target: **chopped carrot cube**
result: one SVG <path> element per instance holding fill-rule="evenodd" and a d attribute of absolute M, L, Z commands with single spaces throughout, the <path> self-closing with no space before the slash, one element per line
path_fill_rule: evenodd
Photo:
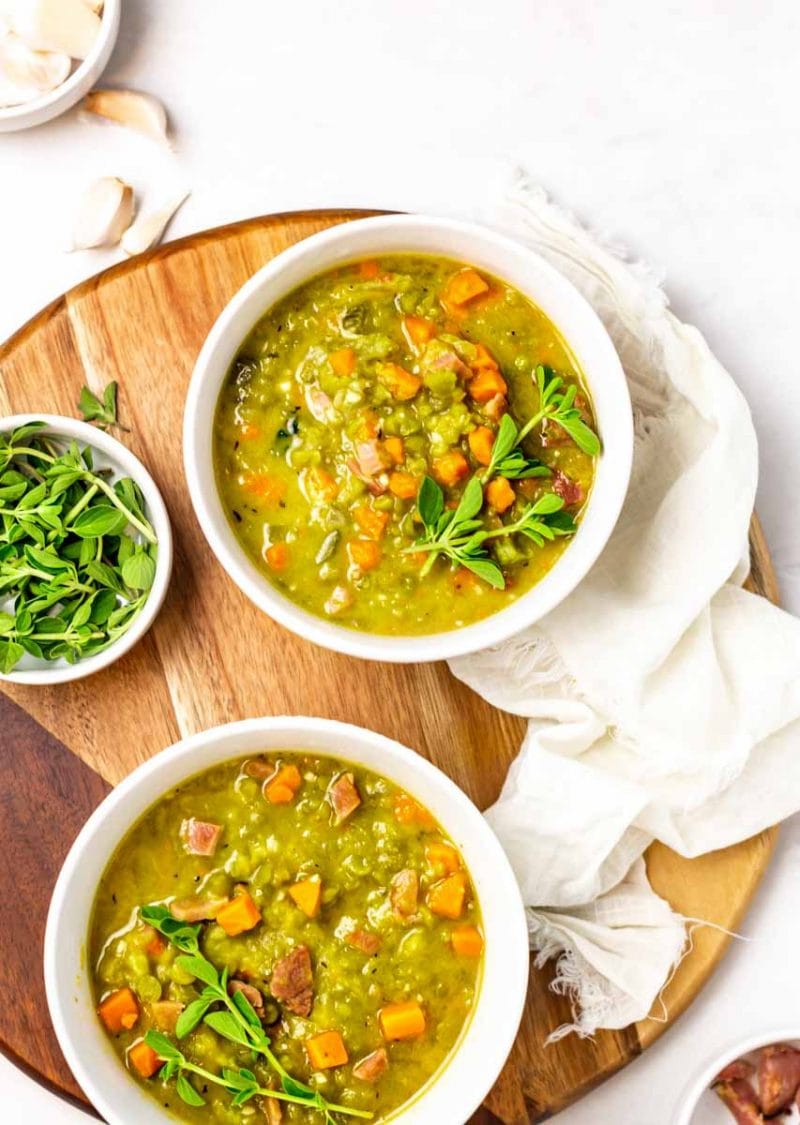
<path fill-rule="evenodd" d="M 380 420 L 374 411 L 368 410 L 363 413 L 363 424 L 364 434 L 366 438 L 370 439 L 377 438 L 379 431 L 379 424 Z"/>
<path fill-rule="evenodd" d="M 389 517 L 387 512 L 378 511 L 365 505 L 354 510 L 354 519 L 364 533 L 374 540 L 379 540 L 384 533 Z"/>
<path fill-rule="evenodd" d="M 316 1070 L 328 1069 L 348 1064 L 349 1057 L 342 1037 L 338 1031 L 333 1030 L 323 1032 L 305 1041 L 305 1048 L 311 1067 Z"/>
<path fill-rule="evenodd" d="M 359 274 L 363 279 L 372 280 L 378 277 L 380 273 L 380 267 L 378 262 L 372 258 L 359 263 Z"/>
<path fill-rule="evenodd" d="M 379 564 L 382 554 L 380 546 L 373 540 L 354 539 L 347 544 L 347 550 L 351 563 L 364 571 L 371 570 Z"/>
<path fill-rule="evenodd" d="M 307 470 L 304 481 L 307 490 L 312 500 L 322 500 L 330 502 L 336 497 L 339 487 L 334 478 L 325 469 L 315 466 Z"/>
<path fill-rule="evenodd" d="M 444 288 L 442 296 L 444 301 L 448 304 L 458 306 L 464 305 L 479 296 L 489 291 L 489 285 L 476 270 L 468 267 L 459 271 L 450 278 Z"/>
<path fill-rule="evenodd" d="M 221 908 L 217 914 L 216 920 L 230 938 L 253 929 L 262 920 L 260 911 L 247 891 L 237 895 Z"/>
<path fill-rule="evenodd" d="M 498 366 L 497 362 L 486 347 L 479 342 L 476 346 L 476 357 L 471 361 L 471 366 L 476 369 L 486 369 L 497 370 Z"/>
<path fill-rule="evenodd" d="M 428 342 L 432 339 L 436 332 L 436 326 L 434 322 L 424 318 L 413 316 L 405 316 L 402 322 L 403 332 L 411 347 L 416 350 L 420 350 Z"/>
<path fill-rule="evenodd" d="M 418 1037 L 425 1032 L 426 1024 L 425 1015 L 420 1005 L 415 1000 L 387 1005 L 380 1009 L 378 1015 L 380 1029 L 384 1039 L 391 1041 Z"/>
<path fill-rule="evenodd" d="M 466 894 L 466 878 L 463 872 L 455 872 L 431 886 L 427 895 L 427 905 L 434 914 L 452 919 L 458 919 L 461 915 Z"/>
<path fill-rule="evenodd" d="M 483 426 L 479 426 L 468 435 L 468 444 L 473 455 L 480 464 L 486 466 L 490 464 L 495 437 L 493 431 L 487 427 Z"/>
<path fill-rule="evenodd" d="M 265 783 L 263 790 L 265 798 L 272 804 L 279 804 L 290 803 L 294 798 L 302 783 L 302 778 L 298 769 L 295 765 L 283 765 Z M 285 795 L 288 790 L 288 797 Z"/>
<path fill-rule="evenodd" d="M 486 487 L 486 498 L 488 503 L 496 512 L 501 513 L 505 511 L 515 502 L 516 496 L 514 491 L 507 479 L 499 477 L 492 480 Z"/>
<path fill-rule="evenodd" d="M 145 946 L 145 952 L 151 957 L 158 957 L 167 949 L 167 942 L 156 930 L 151 927 L 146 927 L 149 931 L 147 944 Z"/>
<path fill-rule="evenodd" d="M 401 499 L 411 499 L 416 497 L 419 486 L 419 483 L 416 477 L 406 472 L 392 472 L 389 477 L 389 490 L 396 496 Z"/>
<path fill-rule="evenodd" d="M 464 567 L 459 567 L 453 577 L 453 585 L 456 592 L 461 593 L 473 590 L 480 585 L 476 575 Z"/>
<path fill-rule="evenodd" d="M 442 842 L 433 841 L 427 845 L 425 850 L 427 861 L 433 865 L 439 865 L 449 874 L 461 869 L 461 863 L 458 851 L 453 847 Z"/>
<path fill-rule="evenodd" d="M 290 554 L 288 545 L 284 542 L 279 542 L 270 546 L 265 553 L 266 560 L 271 569 L 275 571 L 281 571 L 285 569 L 289 561 Z"/>
<path fill-rule="evenodd" d="M 426 827 L 435 828 L 437 824 L 431 813 L 406 793 L 401 792 L 396 795 L 393 808 L 395 818 L 399 823 L 407 825 L 416 824 Z"/>
<path fill-rule="evenodd" d="M 352 374 L 355 368 L 355 364 L 356 358 L 354 349 L 350 348 L 344 348 L 329 353 L 328 359 L 335 373 L 342 377 L 346 377 Z"/>
<path fill-rule="evenodd" d="M 395 398 L 401 401 L 407 401 L 415 397 L 422 385 L 422 379 L 395 363 L 387 363 L 382 365 L 379 371 L 379 376 L 381 380 Z"/>
<path fill-rule="evenodd" d="M 478 372 L 470 381 L 468 385 L 468 393 L 473 400 L 480 403 L 486 403 L 498 395 L 502 396 L 506 395 L 508 389 L 507 384 L 498 370 L 486 369 Z"/>
<path fill-rule="evenodd" d="M 434 461 L 432 466 L 434 475 L 441 484 L 447 486 L 452 486 L 465 477 L 470 469 L 464 454 L 457 450 L 452 450 Z"/>
<path fill-rule="evenodd" d="M 149 1045 L 142 1040 L 131 1047 L 127 1054 L 128 1062 L 137 1072 L 140 1076 L 146 1079 L 152 1077 L 165 1063 Z"/>
<path fill-rule="evenodd" d="M 276 504 L 285 497 L 286 485 L 284 481 L 273 477 L 265 473 L 247 473 L 242 480 L 242 487 L 249 493 L 260 498 L 269 504 Z"/>
<path fill-rule="evenodd" d="M 244 423 L 239 432 L 239 440 L 246 442 L 256 440 L 261 436 L 261 429 L 256 423 Z"/>
<path fill-rule="evenodd" d="M 401 437 L 392 436 L 385 439 L 384 443 L 384 447 L 394 464 L 401 465 L 405 458 L 405 451 L 404 442 Z"/>
<path fill-rule="evenodd" d="M 133 1028 L 139 1019 L 140 1010 L 138 1002 L 134 994 L 130 988 L 125 987 L 114 992 L 101 1002 L 98 1009 L 98 1013 L 109 1031 L 113 1034 L 117 1034 L 123 1030 L 129 1030 Z"/>
<path fill-rule="evenodd" d="M 321 881 L 318 877 L 299 881 L 291 886 L 288 891 L 289 895 L 295 903 L 306 916 L 312 919 L 316 917 L 319 912 L 321 902 L 322 886 Z"/>
<path fill-rule="evenodd" d="M 475 957 L 480 956 L 484 944 L 482 936 L 476 927 L 469 925 L 462 925 L 454 929 L 451 935 L 451 943 L 454 951 L 458 956 Z"/>

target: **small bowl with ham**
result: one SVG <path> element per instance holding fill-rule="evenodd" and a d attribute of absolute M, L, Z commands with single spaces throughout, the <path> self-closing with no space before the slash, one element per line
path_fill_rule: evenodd
<path fill-rule="evenodd" d="M 779 1121 L 784 1125 L 800 1122 L 800 1030 L 796 1026 L 764 1032 L 732 1046 L 714 1058 L 692 1082 L 676 1119 L 676 1125 L 763 1125 L 771 1121 Z"/>

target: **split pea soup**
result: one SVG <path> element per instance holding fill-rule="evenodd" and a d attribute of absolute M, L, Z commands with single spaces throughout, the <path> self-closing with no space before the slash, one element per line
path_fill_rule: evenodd
<path fill-rule="evenodd" d="M 466 1028 L 476 996 L 483 960 L 483 932 L 478 901 L 460 852 L 426 808 L 387 779 L 343 761 L 289 750 L 226 763 L 194 777 L 160 799 L 130 831 L 105 869 L 94 904 L 89 946 L 97 1011 L 123 1066 L 167 1111 L 188 1122 L 236 1123 L 266 1119 L 268 1125 L 342 1125 L 355 1121 L 381 1122 L 410 1099 L 442 1068 Z"/>
<path fill-rule="evenodd" d="M 217 488 L 235 536 L 261 573 L 287 597 L 307 611 L 356 629 L 382 634 L 429 634 L 471 624 L 509 605 L 543 578 L 569 547 L 591 490 L 600 447 L 588 390 L 564 340 L 546 315 L 517 290 L 494 277 L 456 262 L 432 257 L 400 255 L 355 263 L 317 276 L 268 310 L 242 345 L 222 389 L 214 420 L 214 453 Z"/>

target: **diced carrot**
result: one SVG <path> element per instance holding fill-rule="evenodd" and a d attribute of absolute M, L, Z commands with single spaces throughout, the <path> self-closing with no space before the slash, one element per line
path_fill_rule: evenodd
<path fill-rule="evenodd" d="M 414 1000 L 386 1005 L 380 1009 L 378 1015 L 380 1029 L 385 1040 L 392 1041 L 413 1038 L 417 1037 L 424 1033 L 426 1026 L 425 1014 L 418 1002 Z"/>
<path fill-rule="evenodd" d="M 451 486 L 455 484 L 466 476 L 469 470 L 469 466 L 463 454 L 457 450 L 451 450 L 435 460 L 432 466 L 434 476 L 442 485 Z"/>
<path fill-rule="evenodd" d="M 451 276 L 444 288 L 442 295 L 444 301 L 449 305 L 461 306 L 489 291 L 489 285 L 478 272 L 470 267 L 466 267 Z"/>
<path fill-rule="evenodd" d="M 394 464 L 401 465 L 405 458 L 405 451 L 404 442 L 401 437 L 393 436 L 385 439 L 384 443 L 384 447 Z"/>
<path fill-rule="evenodd" d="M 463 567 L 459 567 L 453 576 L 453 585 L 456 592 L 461 593 L 467 592 L 473 590 L 479 586 L 479 581 L 474 573 Z"/>
<path fill-rule="evenodd" d="M 145 952 L 151 957 L 159 957 L 167 949 L 167 943 L 163 937 L 152 927 L 148 927 L 149 933 L 147 942 L 145 946 Z"/>
<path fill-rule="evenodd" d="M 354 518 L 364 534 L 375 540 L 379 540 L 384 533 L 389 517 L 387 512 L 378 511 L 365 505 L 355 509 Z"/>
<path fill-rule="evenodd" d="M 428 862 L 434 865 L 440 866 L 449 874 L 461 869 L 461 863 L 459 853 L 454 847 L 439 841 L 432 841 L 426 847 L 425 852 Z"/>
<path fill-rule="evenodd" d="M 141 1040 L 130 1048 L 127 1054 L 128 1062 L 137 1072 L 140 1076 L 146 1079 L 152 1077 L 165 1063 L 148 1044 Z"/>
<path fill-rule="evenodd" d="M 417 496 L 419 485 L 418 479 L 410 473 L 404 472 L 392 472 L 389 477 L 388 487 L 391 492 L 400 499 L 411 499 Z"/>
<path fill-rule="evenodd" d="M 348 555 L 352 564 L 358 567 L 363 571 L 371 570 L 379 564 L 382 554 L 380 546 L 373 540 L 354 539 L 348 542 L 347 549 Z"/>
<path fill-rule="evenodd" d="M 322 886 L 320 878 L 310 878 L 298 882 L 289 887 L 288 894 L 304 914 L 311 919 L 315 918 L 319 912 L 321 902 Z"/>
<path fill-rule="evenodd" d="M 431 886 L 427 895 L 427 905 L 434 914 L 452 919 L 458 919 L 461 915 L 466 894 L 466 878 L 463 872 L 455 872 Z"/>
<path fill-rule="evenodd" d="M 381 381 L 389 390 L 393 396 L 400 401 L 407 401 L 415 397 L 422 385 L 422 379 L 395 363 L 384 363 L 379 370 L 379 377 Z"/>
<path fill-rule="evenodd" d="M 98 1009 L 98 1013 L 109 1031 L 113 1034 L 117 1034 L 123 1030 L 129 1030 L 133 1028 L 138 1020 L 140 1012 L 139 1005 L 135 996 L 130 988 L 125 987 L 114 992 L 101 1002 Z"/>
<path fill-rule="evenodd" d="M 288 564 L 290 554 L 288 545 L 284 542 L 279 542 L 270 546 L 265 553 L 266 560 L 271 569 L 275 571 L 281 571 L 285 569 Z"/>
<path fill-rule="evenodd" d="M 486 466 L 490 464 L 495 437 L 492 430 L 484 426 L 479 426 L 468 435 L 468 444 L 473 455 L 480 464 Z"/>
<path fill-rule="evenodd" d="M 307 470 L 304 483 L 309 494 L 313 500 L 322 500 L 330 502 L 335 498 L 338 492 L 338 485 L 330 473 L 317 465 Z"/>
<path fill-rule="evenodd" d="M 488 350 L 483 344 L 479 343 L 476 346 L 476 357 L 471 361 L 471 366 L 476 369 L 488 369 L 497 370 L 498 366 L 497 362 Z"/>
<path fill-rule="evenodd" d="M 436 332 L 436 326 L 434 322 L 424 318 L 413 316 L 405 316 L 402 322 L 402 326 L 404 334 L 409 343 L 415 350 L 419 350 L 432 339 Z"/>
<path fill-rule="evenodd" d="M 502 396 L 506 395 L 508 388 L 506 383 L 499 371 L 494 369 L 480 370 L 468 383 L 468 393 L 473 400 L 480 403 L 486 403 L 496 396 Z"/>
<path fill-rule="evenodd" d="M 294 764 L 281 766 L 274 775 L 266 781 L 263 790 L 265 798 L 272 804 L 282 804 L 291 803 L 302 783 L 302 778 L 298 769 Z"/>
<path fill-rule="evenodd" d="M 515 502 L 516 496 L 514 491 L 506 478 L 498 477 L 489 482 L 486 488 L 486 498 L 488 503 L 496 512 L 501 513 L 505 511 Z"/>
<path fill-rule="evenodd" d="M 469 925 L 462 925 L 454 929 L 451 935 L 452 948 L 457 955 L 468 957 L 479 957 L 482 951 L 484 943 L 482 936 L 476 927 Z"/>
<path fill-rule="evenodd" d="M 239 893 L 218 911 L 216 920 L 230 938 L 253 929 L 262 920 L 260 911 L 253 900 L 247 892 Z"/>
<path fill-rule="evenodd" d="M 368 410 L 363 413 L 363 424 L 364 436 L 368 439 L 373 439 L 378 436 L 380 419 L 374 411 Z"/>
<path fill-rule="evenodd" d="M 359 263 L 359 273 L 362 278 L 369 280 L 377 278 L 380 273 L 380 267 L 378 262 L 372 258 L 368 260 L 364 260 Z"/>
<path fill-rule="evenodd" d="M 395 797 L 393 808 L 395 819 L 400 823 L 406 825 L 417 824 L 424 827 L 434 828 L 438 825 L 432 815 L 421 805 L 406 793 L 400 792 Z"/>
<path fill-rule="evenodd" d="M 271 476 L 265 473 L 246 473 L 242 481 L 242 487 L 250 494 L 258 497 L 269 504 L 276 504 L 285 497 L 286 485 L 284 481 Z"/>
<path fill-rule="evenodd" d="M 335 373 L 339 376 L 346 377 L 352 374 L 355 368 L 355 362 L 356 358 L 354 349 L 350 348 L 344 348 L 329 353 L 328 359 Z"/>
<path fill-rule="evenodd" d="M 320 1033 L 305 1041 L 305 1048 L 311 1067 L 316 1070 L 328 1069 L 348 1064 L 349 1057 L 342 1037 L 338 1031 L 331 1030 Z"/>
<path fill-rule="evenodd" d="M 239 440 L 245 442 L 256 440 L 260 437 L 262 432 L 260 427 L 254 423 L 244 423 L 239 432 Z"/>

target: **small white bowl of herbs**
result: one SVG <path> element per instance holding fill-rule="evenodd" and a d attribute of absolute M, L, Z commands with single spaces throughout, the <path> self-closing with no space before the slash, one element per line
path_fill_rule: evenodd
<path fill-rule="evenodd" d="M 116 386 L 110 383 L 103 402 L 84 389 L 80 409 L 99 426 L 65 417 L 42 414 L 0 418 L 0 679 L 23 684 L 54 684 L 82 678 L 106 667 L 130 650 L 149 628 L 163 603 L 172 569 L 172 537 L 168 515 L 157 486 L 143 465 L 126 447 L 99 427 L 116 425 Z"/>

